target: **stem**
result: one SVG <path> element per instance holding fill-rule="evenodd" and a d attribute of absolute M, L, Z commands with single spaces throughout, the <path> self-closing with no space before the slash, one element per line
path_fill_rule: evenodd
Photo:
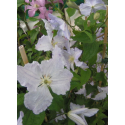
<path fill-rule="evenodd" d="M 104 34 L 101 35 L 96 38 L 98 38 L 104 36 Z"/>
<path fill-rule="evenodd" d="M 19 35 L 17 31 L 17 35 L 18 45 L 19 48 L 20 44 Z"/>

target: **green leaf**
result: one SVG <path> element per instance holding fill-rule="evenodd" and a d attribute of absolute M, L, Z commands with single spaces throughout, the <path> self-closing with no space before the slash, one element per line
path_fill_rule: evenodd
<path fill-rule="evenodd" d="M 96 42 L 92 42 L 94 43 L 87 43 L 83 45 L 84 52 L 83 53 L 83 61 L 87 61 L 97 54 L 99 48 L 99 44 Z"/>
<path fill-rule="evenodd" d="M 53 30 L 53 36 L 54 38 L 57 34 L 58 30 Z"/>
<path fill-rule="evenodd" d="M 23 4 L 25 4 L 24 0 L 17 0 L 17 8 Z"/>
<path fill-rule="evenodd" d="M 61 95 L 57 95 L 51 91 L 52 97 L 53 95 L 53 100 L 51 105 L 49 107 L 50 110 L 58 111 L 62 110 L 60 109 L 63 108 L 64 104 L 64 101 Z"/>
<path fill-rule="evenodd" d="M 100 72 L 98 73 L 97 73 L 95 77 L 96 81 L 103 81 L 101 82 L 106 83 L 107 82 L 106 77 L 104 73 L 105 72 Z"/>
<path fill-rule="evenodd" d="M 65 11 L 67 11 L 69 17 L 73 16 L 75 13 L 76 9 L 72 8 L 69 8 Z"/>
<path fill-rule="evenodd" d="M 97 58 L 97 54 L 95 54 L 92 58 L 88 60 L 89 65 L 92 65 L 96 63 Z"/>
<path fill-rule="evenodd" d="M 29 17 L 29 20 L 34 22 L 35 21 L 39 20 L 38 19 L 34 17 Z"/>
<path fill-rule="evenodd" d="M 30 34 L 30 38 L 32 43 L 34 43 L 35 40 L 39 32 L 40 31 L 35 31 L 37 30 L 33 29 Z"/>
<path fill-rule="evenodd" d="M 88 68 L 85 72 L 82 68 L 81 71 L 81 79 L 80 79 L 81 81 L 81 85 L 84 85 L 89 79 L 91 75 L 91 70 L 89 69 Z"/>
<path fill-rule="evenodd" d="M 71 85 L 70 90 L 71 90 L 75 88 L 80 89 L 81 85 L 80 82 L 76 81 L 71 81 Z"/>
<path fill-rule="evenodd" d="M 82 19 L 82 16 L 81 16 L 75 19 L 75 25 L 76 25 L 82 30 L 84 30 L 84 27 L 83 27 L 85 20 Z"/>
<path fill-rule="evenodd" d="M 22 111 L 23 111 L 24 115 L 23 120 L 23 125 L 41 125 L 43 123 L 45 116 L 45 112 L 43 112 L 37 115 L 32 112 L 32 111 L 27 109 L 27 107 L 26 109 L 23 103 L 21 106 L 20 104 L 17 108 L 18 116 L 19 118 L 19 112 Z"/>
<path fill-rule="evenodd" d="M 88 34 L 84 32 L 78 32 L 74 34 L 76 35 L 71 37 L 71 38 L 76 41 L 78 41 L 84 43 L 92 43 L 92 39 L 91 39 L 89 35 L 88 37 Z"/>
<path fill-rule="evenodd" d="M 17 97 L 17 105 L 22 105 L 24 101 L 24 93 L 20 94 L 18 94 Z"/>
<path fill-rule="evenodd" d="M 85 86 L 87 95 L 88 95 L 92 92 L 96 92 L 97 90 L 97 86 L 96 85 L 92 86 L 91 84 L 86 84 Z"/>
<path fill-rule="evenodd" d="M 73 120 L 68 119 L 68 125 L 75 125 L 75 122 L 71 121 Z"/>
<path fill-rule="evenodd" d="M 42 28 L 41 30 L 42 34 L 47 35 L 47 32 L 45 28 Z"/>

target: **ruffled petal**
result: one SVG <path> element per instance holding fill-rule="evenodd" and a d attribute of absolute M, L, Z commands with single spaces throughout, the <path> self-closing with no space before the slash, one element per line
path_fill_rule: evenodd
<path fill-rule="evenodd" d="M 53 39 L 49 36 L 44 36 L 44 35 L 40 38 L 39 38 L 38 42 L 35 46 L 35 49 L 39 51 L 48 51 L 53 49 L 53 47 L 51 43 L 51 39 Z"/>
<path fill-rule="evenodd" d="M 29 63 L 24 66 L 25 67 L 20 66 L 17 66 L 17 79 L 20 83 L 21 85 L 27 87 L 27 89 L 31 91 L 31 90 L 35 90 L 39 84 L 40 82 L 40 77 L 42 72 L 41 72 L 40 68 L 39 63 L 34 61 L 33 63 Z"/>
<path fill-rule="evenodd" d="M 63 70 L 58 73 L 58 71 L 56 75 L 56 73 L 53 74 L 52 79 L 52 84 L 51 82 L 50 86 L 53 92 L 59 95 L 62 94 L 62 95 L 66 94 L 66 93 L 70 88 L 70 82 L 73 76 L 73 75 L 69 70 L 65 69 L 63 69 Z"/>
<path fill-rule="evenodd" d="M 24 103 L 27 108 L 33 111 L 34 114 L 38 114 L 44 111 L 51 105 L 53 97 L 51 95 L 49 91 L 49 90 L 46 85 L 43 86 L 37 87 L 39 88 L 35 91 L 29 92 L 26 94 L 25 93 Z"/>

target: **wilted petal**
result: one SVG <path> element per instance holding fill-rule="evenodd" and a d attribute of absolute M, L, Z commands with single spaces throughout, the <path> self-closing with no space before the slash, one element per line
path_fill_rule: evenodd
<path fill-rule="evenodd" d="M 85 125 L 85 123 L 81 117 L 77 115 L 70 112 L 68 112 L 68 117 L 78 125 Z"/>
<path fill-rule="evenodd" d="M 35 49 L 39 51 L 48 51 L 53 49 L 53 47 L 51 43 L 51 39 L 53 39 L 49 36 L 45 36 L 43 35 L 42 37 L 38 39 L 38 43 L 35 45 Z"/>
<path fill-rule="evenodd" d="M 24 103 L 27 108 L 33 111 L 34 114 L 38 114 L 46 110 L 48 106 L 49 107 L 51 105 L 53 97 L 51 95 L 49 91 L 49 90 L 45 84 L 44 86 L 42 86 L 38 87 L 36 91 L 28 92 L 29 93 L 25 94 Z"/>
<path fill-rule="evenodd" d="M 40 68 L 39 63 L 34 61 L 33 63 L 29 63 L 24 66 L 25 67 L 21 66 L 17 66 L 17 79 L 20 83 L 21 85 L 27 87 L 28 90 L 35 90 L 39 84 L 40 82 L 40 77 L 42 72 L 41 72 Z"/>
<path fill-rule="evenodd" d="M 24 117 L 24 113 L 21 111 L 20 110 L 20 115 L 17 121 L 17 125 L 23 125 L 22 122 L 22 118 Z"/>
<path fill-rule="evenodd" d="M 66 93 L 70 88 L 70 82 L 73 76 L 71 72 L 69 70 L 65 69 L 63 69 L 63 70 L 58 73 L 58 71 L 56 75 L 54 73 L 52 76 L 52 84 L 51 82 L 50 86 L 53 92 L 59 95 L 62 94 L 62 95 L 66 94 Z"/>

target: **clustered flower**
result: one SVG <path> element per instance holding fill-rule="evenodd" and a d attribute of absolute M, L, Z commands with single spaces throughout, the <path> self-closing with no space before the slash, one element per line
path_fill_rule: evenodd
<path fill-rule="evenodd" d="M 32 2 L 29 2 L 29 0 L 25 0 L 25 2 L 29 3 L 31 5 L 26 5 L 25 10 L 29 9 L 28 10 L 28 12 L 30 17 L 34 16 L 35 12 L 38 10 L 41 12 L 38 18 L 42 18 L 45 24 L 45 27 L 47 31 L 47 36 L 43 35 L 40 39 L 39 37 L 37 44 L 35 45 L 35 49 L 39 51 L 51 51 L 52 53 L 52 58 L 48 60 L 45 60 L 40 63 L 33 61 L 32 63 L 28 63 L 23 66 L 17 66 L 17 78 L 21 85 L 25 87 L 27 87 L 28 92 L 25 94 L 24 99 L 24 104 L 28 109 L 32 110 L 34 114 L 38 114 L 46 110 L 51 104 L 53 100 L 53 97 L 50 91 L 50 89 L 55 93 L 58 95 L 65 95 L 68 90 L 69 92 L 70 88 L 70 83 L 73 76 L 73 75 L 70 71 L 70 67 L 74 72 L 75 68 L 75 67 L 79 67 L 85 70 L 89 68 L 86 63 L 86 62 L 79 61 L 80 58 L 82 53 L 82 50 L 78 49 L 77 47 L 73 48 L 72 47 L 76 42 L 77 41 L 73 41 L 70 37 L 70 33 L 68 29 L 67 24 L 61 19 L 51 14 L 52 12 L 51 10 L 47 10 L 45 6 L 45 4 L 46 4 L 50 3 L 46 0 L 32 0 Z M 87 125 L 87 123 L 84 116 L 89 117 L 90 117 L 94 115 L 98 112 L 99 109 L 93 108 L 91 109 L 85 108 L 85 105 L 80 106 L 72 103 L 70 103 L 70 109 L 72 110 L 67 113 L 68 117 L 78 125 Z M 104 6 L 102 1 L 97 0 L 93 1 L 89 0 L 85 0 L 87 1 L 85 3 L 80 5 L 80 10 L 82 14 L 86 16 L 90 14 L 90 12 L 95 12 L 100 9 L 105 9 L 105 6 Z M 86 95 L 86 91 L 85 86 L 85 85 L 89 83 L 84 84 L 82 89 L 81 89 L 77 92 L 74 93 L 77 94 L 83 94 L 86 98 L 90 98 L 94 100 L 101 100 L 105 98 L 108 93 L 108 87 L 98 87 L 98 89 L 99 93 L 94 97 L 96 98 L 91 98 L 92 92 L 88 95 Z M 55 119 L 56 121 L 65 119 L 66 117 L 65 115 L 61 115 L 57 112 L 57 118 Z M 22 125 L 22 118 L 24 115 L 22 111 L 21 110 L 20 115 L 20 116 L 18 120 L 18 125 Z M 102 58 L 100 54 L 98 54 L 97 62 L 101 62 Z M 57 30 L 57 34 L 53 37 L 53 30 Z M 54 3 L 57 2 L 63 3 L 63 1 L 61 0 L 55 0 Z M 94 85 L 93 81 L 89 84 Z M 61 110 L 62 114 L 64 112 L 62 108 Z"/>

